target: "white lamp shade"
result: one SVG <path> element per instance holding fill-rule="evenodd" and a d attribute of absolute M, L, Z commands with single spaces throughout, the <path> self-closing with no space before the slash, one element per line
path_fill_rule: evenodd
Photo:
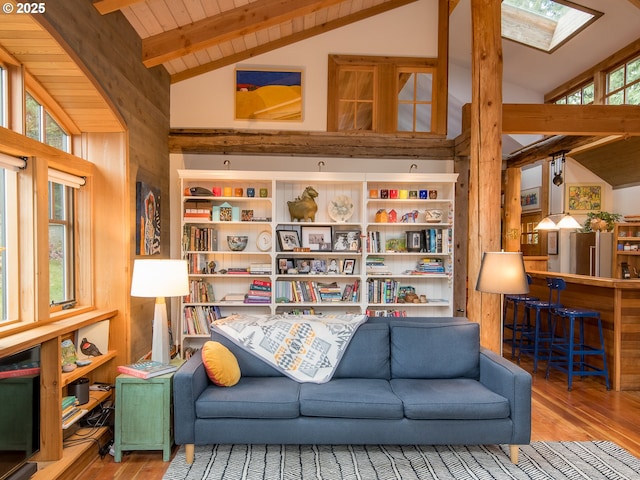
<path fill-rule="evenodd" d="M 552 221 L 550 217 L 544 217 L 534 228 L 534 230 L 558 230 L 559 228 L 553 220 Z"/>
<path fill-rule="evenodd" d="M 580 229 L 583 227 L 575 220 L 576 219 L 569 214 L 565 214 L 562 218 L 558 223 L 557 225 L 559 229 Z"/>
<path fill-rule="evenodd" d="M 487 293 L 510 294 L 521 294 L 530 292 L 525 270 L 523 256 L 521 252 L 485 252 L 483 256 L 476 287 L 476 290 Z"/>
<path fill-rule="evenodd" d="M 187 295 L 189 292 L 188 265 L 185 260 L 161 259 L 136 259 L 134 263 L 131 288 L 131 295 L 138 297 L 171 297 Z"/>

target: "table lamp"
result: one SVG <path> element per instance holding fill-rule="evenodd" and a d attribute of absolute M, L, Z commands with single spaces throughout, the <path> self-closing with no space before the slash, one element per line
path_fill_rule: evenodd
<path fill-rule="evenodd" d="M 501 337 L 500 347 L 502 351 L 504 321 L 503 314 L 504 294 L 523 294 L 529 292 L 529 285 L 527 279 L 522 252 L 502 252 L 485 252 L 482 258 L 480 270 L 477 281 L 476 290 L 485 293 L 497 293 L 501 295 L 500 313 L 501 319 Z"/>
<path fill-rule="evenodd" d="M 169 329 L 165 297 L 183 296 L 189 294 L 188 267 L 187 262 L 183 260 L 161 259 L 136 259 L 134 263 L 131 290 L 131 295 L 138 297 L 156 297 L 152 337 L 152 360 L 167 364 L 170 360 Z"/>

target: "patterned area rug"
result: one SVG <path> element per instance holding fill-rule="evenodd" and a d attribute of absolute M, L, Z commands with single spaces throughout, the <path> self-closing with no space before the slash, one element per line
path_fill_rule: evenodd
<path fill-rule="evenodd" d="M 411 446 L 249 445 L 228 445 L 196 446 L 194 464 L 186 465 L 183 446 L 180 449 L 163 478 L 167 480 L 212 480 L 216 479 L 237 480 L 243 479 L 288 480 L 388 480 L 435 479 L 439 480 L 520 479 L 640 480 L 640 460 L 614 443 L 603 441 L 589 442 L 534 442 L 520 449 L 519 464 L 510 463 L 508 446 Z"/>

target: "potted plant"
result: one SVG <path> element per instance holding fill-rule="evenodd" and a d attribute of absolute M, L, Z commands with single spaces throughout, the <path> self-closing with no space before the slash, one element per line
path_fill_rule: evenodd
<path fill-rule="evenodd" d="M 584 224 L 583 232 L 602 231 L 612 231 L 616 222 L 620 221 L 623 215 L 615 213 L 611 213 L 603 211 L 599 211 L 595 212 L 591 212 L 587 213 L 587 217 Z"/>

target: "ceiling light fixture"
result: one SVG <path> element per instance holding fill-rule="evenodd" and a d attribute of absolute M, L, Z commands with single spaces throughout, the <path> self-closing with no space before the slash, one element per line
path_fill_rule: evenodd
<path fill-rule="evenodd" d="M 566 151 L 561 151 L 552 154 L 551 169 L 553 173 L 553 179 L 552 181 L 555 186 L 560 186 L 563 184 L 564 180 L 562 176 L 563 171 L 565 162 L 565 155 Z"/>

